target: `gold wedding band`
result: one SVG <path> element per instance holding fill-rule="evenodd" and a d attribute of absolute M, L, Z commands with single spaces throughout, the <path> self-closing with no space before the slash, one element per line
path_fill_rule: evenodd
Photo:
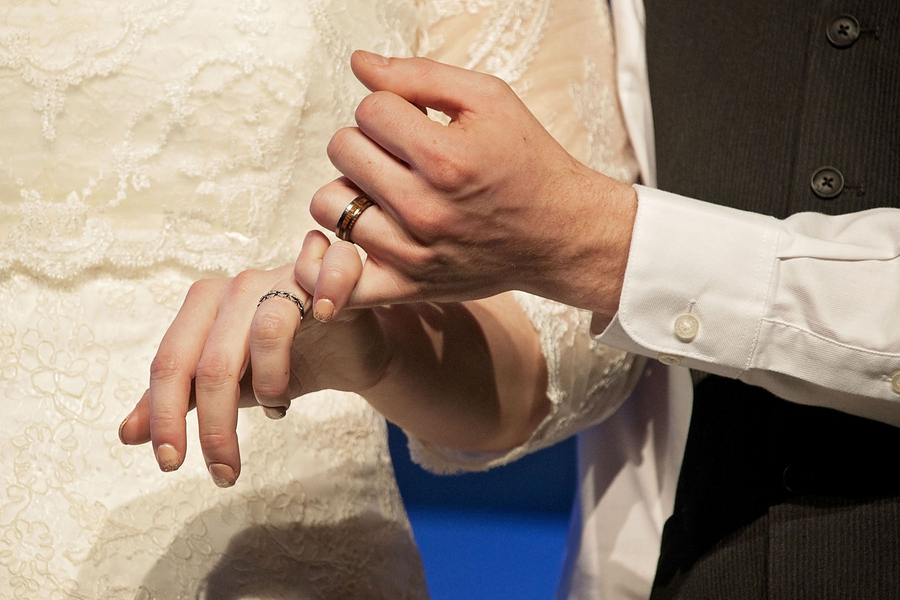
<path fill-rule="evenodd" d="M 367 209 L 376 203 L 365 196 L 361 195 L 353 199 L 344 210 L 334 230 L 337 237 L 342 240 L 351 242 L 350 237 L 351 231 L 362 213 Z"/>

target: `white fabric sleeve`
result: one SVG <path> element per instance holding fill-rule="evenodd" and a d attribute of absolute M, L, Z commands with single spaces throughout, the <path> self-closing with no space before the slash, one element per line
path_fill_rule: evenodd
<path fill-rule="evenodd" d="M 452 473 L 464 471 L 481 471 L 511 462 L 527 454 L 554 444 L 602 421 L 618 408 L 634 387 L 643 369 L 644 358 L 610 347 L 596 340 L 590 333 L 591 313 L 527 294 L 515 291 L 516 299 L 537 328 L 541 338 L 541 346 L 547 363 L 548 381 L 547 395 L 551 402 L 551 410 L 526 443 L 502 453 L 465 452 L 433 445 L 409 436 L 409 446 L 412 459 L 428 470 L 439 473 Z"/>
<path fill-rule="evenodd" d="M 427 20 L 420 52 L 437 60 L 496 75 L 508 82 L 537 118 L 569 153 L 590 167 L 627 183 L 635 182 L 639 168 L 628 139 L 615 87 L 616 63 L 607 3 L 593 0 L 501 0 L 467 5 L 439 0 L 425 1 Z M 639 377 L 645 360 L 596 342 L 590 332 L 590 313 L 518 292 L 515 296 L 540 334 L 549 377 L 547 393 L 552 405 L 551 412 L 524 445 L 499 454 L 469 453 L 433 446 L 412 438 L 409 443 L 412 459 L 431 471 L 444 473 L 487 469 L 508 462 L 582 431 L 610 415 L 624 400 Z"/>
<path fill-rule="evenodd" d="M 612 322 L 598 338 L 605 343 L 666 362 L 742 380 L 766 388 L 789 401 L 826 406 L 900 425 L 900 228 L 900 209 L 876 209 L 836 217 L 804 212 L 783 220 L 723 207 L 636 185 L 639 203 L 619 310 Z"/>

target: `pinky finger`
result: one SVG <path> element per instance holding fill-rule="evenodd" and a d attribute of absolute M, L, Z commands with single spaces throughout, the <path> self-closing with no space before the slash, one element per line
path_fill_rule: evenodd
<path fill-rule="evenodd" d="M 355 245 L 345 241 L 337 241 L 327 249 L 321 263 L 314 296 L 314 315 L 317 320 L 324 322 L 332 320 L 347 303 L 360 277 L 363 267 L 362 260 Z"/>
<path fill-rule="evenodd" d="M 323 258 L 331 243 L 323 232 L 316 230 L 312 230 L 307 233 L 294 267 L 294 279 L 299 286 L 310 295 L 314 294 Z"/>
<path fill-rule="evenodd" d="M 349 242 L 340 241 L 330 244 L 325 236 L 318 232 L 309 232 L 295 266 L 295 278 L 301 286 L 309 290 L 314 279 L 313 313 L 316 319 L 322 322 L 331 321 L 347 303 L 361 275 L 363 266 L 361 257 L 355 245 Z"/>

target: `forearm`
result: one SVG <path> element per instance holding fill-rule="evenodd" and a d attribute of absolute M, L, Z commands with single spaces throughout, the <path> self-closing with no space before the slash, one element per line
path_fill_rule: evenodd
<path fill-rule="evenodd" d="M 548 413 L 551 404 L 546 396 L 546 362 L 542 355 L 538 333 L 510 294 L 471 302 L 440 304 L 428 303 L 401 305 L 376 310 L 386 335 L 390 356 L 384 375 L 378 383 L 362 393 L 367 400 L 387 418 L 421 440 L 449 448 L 487 452 L 504 450 L 525 442 Z"/>

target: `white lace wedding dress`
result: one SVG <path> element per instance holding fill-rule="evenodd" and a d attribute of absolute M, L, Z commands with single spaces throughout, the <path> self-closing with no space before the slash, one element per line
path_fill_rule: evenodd
<path fill-rule="evenodd" d="M 323 149 L 336 128 L 352 123 L 354 107 L 366 92 L 350 74 L 348 56 L 356 47 L 396 56 L 423 54 L 503 76 L 528 100 L 544 123 L 580 158 L 625 180 L 636 173 L 613 98 L 611 47 L 605 3 L 592 0 L 9 0 L 0 7 L 0 405 L 0 598 L 21 599 L 421 598 L 427 595 L 419 559 L 393 478 L 382 420 L 356 395 L 324 392 L 295 402 L 284 421 L 268 421 L 258 409 L 241 412 L 242 476 L 233 489 L 217 489 L 207 474 L 196 443 L 196 422 L 189 416 L 188 459 L 176 473 L 160 473 L 148 448 L 122 447 L 116 429 L 146 387 L 149 361 L 192 280 L 291 262 L 311 221 L 305 208 L 314 190 L 335 176 Z M 545 346 L 553 364 L 587 335 L 583 315 L 554 308 L 544 316 Z M 586 369 L 613 387 L 622 383 L 628 362 L 618 353 L 593 353 L 601 367 Z M 528 301 L 540 322 L 540 301 Z"/>

